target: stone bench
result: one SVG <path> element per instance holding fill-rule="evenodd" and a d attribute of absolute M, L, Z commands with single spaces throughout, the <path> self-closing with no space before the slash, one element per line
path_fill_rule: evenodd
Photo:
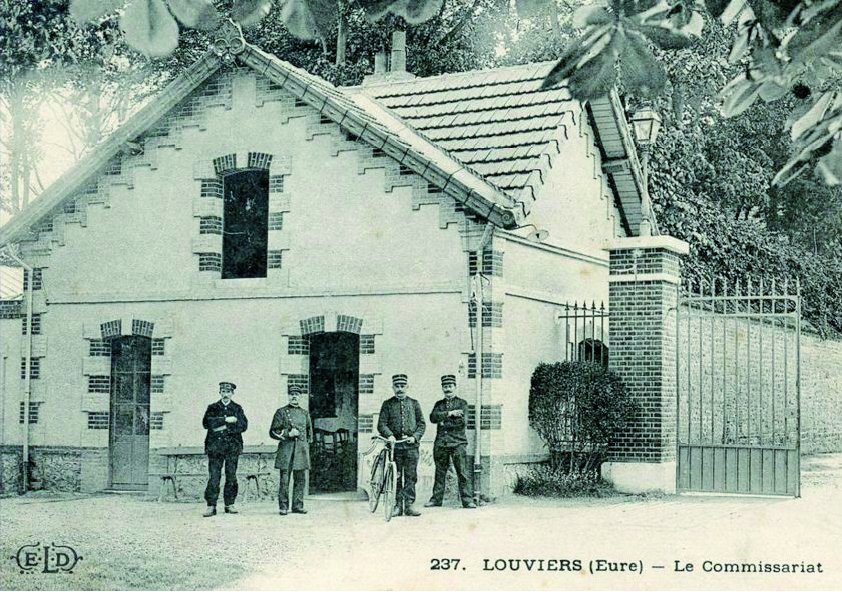
<path fill-rule="evenodd" d="M 173 499 L 178 500 L 178 480 L 184 478 L 207 477 L 207 473 L 180 473 L 170 472 L 168 473 L 150 473 L 150 476 L 156 476 L 160 478 L 161 482 L 157 499 L 159 502 L 163 501 L 164 495 L 168 489 L 172 488 Z M 262 480 L 273 473 L 267 471 L 244 473 L 245 485 L 242 498 L 244 501 L 248 498 L 250 493 L 252 498 L 259 499 L 262 492 Z"/>

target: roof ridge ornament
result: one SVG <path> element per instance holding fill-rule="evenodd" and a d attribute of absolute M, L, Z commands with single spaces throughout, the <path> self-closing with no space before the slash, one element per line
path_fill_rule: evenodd
<path fill-rule="evenodd" d="M 229 18 L 216 32 L 212 45 L 212 50 L 226 62 L 233 62 L 239 54 L 245 50 L 246 44 L 240 25 Z"/>

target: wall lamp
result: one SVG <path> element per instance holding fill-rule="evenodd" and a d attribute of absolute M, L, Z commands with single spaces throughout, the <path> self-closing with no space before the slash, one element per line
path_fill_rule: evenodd
<path fill-rule="evenodd" d="M 526 224 L 526 225 L 518 227 L 514 230 L 519 230 L 524 228 L 531 227 L 534 229 L 526 236 L 527 240 L 534 242 L 543 242 L 549 236 L 549 232 L 545 229 L 540 229 L 533 224 Z"/>
<path fill-rule="evenodd" d="M 639 232 L 640 236 L 650 236 L 654 228 L 655 234 L 659 234 L 651 209 L 651 201 L 649 195 L 648 179 L 649 173 L 649 158 L 652 147 L 656 141 L 662 120 L 658 113 L 650 106 L 644 106 L 633 115 L 632 122 L 637 142 L 641 150 L 643 175 L 644 194 L 642 208 L 642 219 Z"/>

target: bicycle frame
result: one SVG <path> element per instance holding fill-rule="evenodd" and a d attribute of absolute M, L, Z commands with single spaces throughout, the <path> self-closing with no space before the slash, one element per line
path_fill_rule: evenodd
<path fill-rule="evenodd" d="M 407 442 L 408 438 L 398 440 L 393 443 L 388 439 L 375 434 L 371 439 L 383 441 L 386 445 L 378 454 L 372 467 L 370 482 L 370 492 L 369 503 L 371 512 L 376 511 L 381 495 L 384 499 L 384 512 L 386 521 L 390 520 L 394 506 L 396 493 L 397 467 L 394 461 L 394 444 Z"/>

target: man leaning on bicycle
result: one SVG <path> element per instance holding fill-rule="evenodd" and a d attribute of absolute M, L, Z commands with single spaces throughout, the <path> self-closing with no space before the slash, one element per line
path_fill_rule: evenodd
<path fill-rule="evenodd" d="M 419 443 L 425 431 L 426 423 L 418 401 L 407 396 L 408 379 L 406 374 L 395 374 L 392 378 L 392 385 L 394 396 L 384 401 L 381 406 L 378 423 L 378 432 L 395 444 L 394 453 L 394 461 L 398 470 L 398 478 L 396 506 L 392 515 L 420 516 L 420 512 L 412 508 L 416 498 L 417 467 L 419 459 Z M 395 442 L 406 438 L 405 442 Z"/>

